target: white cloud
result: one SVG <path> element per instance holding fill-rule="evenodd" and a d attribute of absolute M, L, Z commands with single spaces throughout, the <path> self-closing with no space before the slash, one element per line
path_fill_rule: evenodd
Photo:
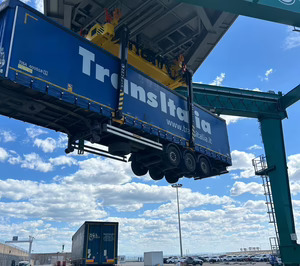
<path fill-rule="evenodd" d="M 226 120 L 226 124 L 228 125 L 233 124 L 241 120 L 246 119 L 248 118 L 236 116 L 226 115 L 221 115 L 221 119 L 222 118 Z"/>
<path fill-rule="evenodd" d="M 231 152 L 232 161 L 232 165 L 229 169 L 229 171 L 239 170 L 243 171 L 240 174 L 239 178 L 247 178 L 255 176 L 254 169 L 253 164 L 252 166 L 252 161 L 255 157 L 255 155 L 251 153 L 247 153 L 242 151 L 235 150 Z M 237 178 L 237 174 L 236 176 L 235 180 Z"/>
<path fill-rule="evenodd" d="M 233 199 L 227 196 L 219 197 L 221 196 L 206 194 L 202 194 L 198 192 L 192 192 L 190 189 L 182 188 L 179 190 L 180 206 L 181 211 L 182 211 L 188 208 L 195 208 L 209 204 L 214 205 L 222 205 L 231 204 L 233 201 Z M 177 212 L 177 204 L 176 200 L 173 195 L 172 201 L 161 205 L 158 209 L 152 210 L 148 210 L 144 212 L 143 216 L 148 217 L 156 217 L 156 218 L 169 216 L 174 215 L 176 216 Z M 174 194 L 174 192 L 170 191 L 171 192 Z"/>
<path fill-rule="evenodd" d="M 253 91 L 260 92 L 262 91 L 258 88 L 254 88 L 256 89 L 253 89 Z"/>
<path fill-rule="evenodd" d="M 53 152 L 56 148 L 57 147 L 56 142 L 56 140 L 52 138 L 49 137 L 43 140 L 38 138 L 34 140 L 34 146 L 38 146 L 37 147 L 42 149 L 45 153 L 49 152 Z"/>
<path fill-rule="evenodd" d="M 256 212 L 267 212 L 267 209 L 266 202 L 262 200 L 255 201 L 253 200 L 249 200 L 243 204 L 243 208 L 244 207 L 251 210 L 251 211 Z"/>
<path fill-rule="evenodd" d="M 78 182 L 82 183 L 105 184 L 123 184 L 131 181 L 131 180 L 134 175 L 131 170 L 130 164 L 113 160 L 104 159 L 101 157 L 95 157 L 97 158 L 92 158 L 82 161 L 78 163 L 80 168 L 77 172 L 72 175 L 68 176 L 64 178 L 64 182 L 69 183 Z"/>
<path fill-rule="evenodd" d="M 298 182 L 293 182 L 293 180 L 290 184 L 290 187 L 292 195 L 296 196 L 296 195 L 300 193 L 300 183 Z"/>
<path fill-rule="evenodd" d="M 24 156 L 24 160 L 21 161 L 21 166 L 22 168 L 26 168 L 43 172 L 48 172 L 53 170 L 53 165 L 50 163 L 43 161 L 41 157 L 37 154 L 35 153 L 31 153 L 29 154 L 25 154 Z"/>
<path fill-rule="evenodd" d="M 44 0 L 35 0 L 35 7 L 39 12 L 44 13 Z"/>
<path fill-rule="evenodd" d="M 265 74 L 264 80 L 269 80 L 270 73 L 271 75 L 273 73 L 273 69 L 272 68 L 268 70 L 267 70 Z"/>
<path fill-rule="evenodd" d="M 288 156 L 288 163 L 287 163 L 289 175 L 290 179 L 294 181 L 300 181 L 300 154 L 294 154 L 296 155 L 292 155 Z"/>
<path fill-rule="evenodd" d="M 3 148 L 0 147 L 0 161 L 3 162 L 9 157 L 9 155 L 7 151 Z"/>
<path fill-rule="evenodd" d="M 30 126 L 32 127 L 26 128 L 26 131 L 29 137 L 33 139 L 34 138 L 40 135 L 44 134 L 48 134 L 49 133 L 45 130 L 39 127 L 35 126 Z"/>
<path fill-rule="evenodd" d="M 249 147 L 248 146 L 248 150 L 255 150 L 264 149 L 262 147 L 256 144 L 254 145 L 253 145 Z"/>
<path fill-rule="evenodd" d="M 215 80 L 211 83 L 209 84 L 212 85 L 217 86 L 221 86 L 226 76 L 226 75 L 225 73 L 221 73 L 219 77 L 218 75 Z"/>
<path fill-rule="evenodd" d="M 49 161 L 52 165 L 57 166 L 66 165 L 70 166 L 75 165 L 77 164 L 77 160 L 69 156 L 61 155 L 63 156 L 61 156 L 54 158 L 50 158 Z"/>
<path fill-rule="evenodd" d="M 12 142 L 16 140 L 16 138 L 15 134 L 11 133 L 13 132 L 7 131 L 2 131 L 0 134 L 1 134 L 3 138 L 3 142 Z"/>
<path fill-rule="evenodd" d="M 49 184 L 23 180 L 13 180 L 9 179 L 0 181 L 0 194 L 3 198 L 13 201 L 0 202 L 0 217 L 25 219 L 29 221 L 19 223 L 1 222 L 0 227 L 1 235 L 8 239 L 16 232 L 20 232 L 18 236 L 24 238 L 30 235 L 36 236 L 39 245 L 34 249 L 39 252 L 58 250 L 62 243 L 66 244 L 67 251 L 71 248 L 71 236 L 85 220 L 119 221 L 119 252 L 128 255 L 135 255 L 158 248 L 168 254 L 174 252 L 171 247 L 178 234 L 176 195 L 175 190 L 169 186 L 160 186 L 137 183 L 130 183 L 114 185 L 106 185 L 53 183 Z M 180 205 L 182 216 L 182 235 L 184 247 L 192 252 L 215 251 L 213 252 L 224 251 L 224 246 L 233 250 L 241 243 L 263 243 L 267 248 L 268 242 L 265 236 L 269 233 L 266 215 L 259 209 L 263 206 L 260 201 L 249 201 L 244 204 L 235 203 L 230 197 L 220 197 L 216 195 L 202 194 L 183 187 L 180 191 Z M 147 209 L 147 203 L 163 204 L 153 210 L 151 205 L 149 209 L 145 211 L 143 217 L 127 218 L 123 215 L 119 217 L 109 217 L 108 210 L 113 207 L 120 211 L 131 211 L 138 210 L 143 206 Z M 203 206 L 211 204 L 220 206 L 214 210 L 194 210 L 195 206 Z M 200 242 L 206 248 L 201 250 L 193 244 Z M 240 242 L 233 244 L 232 238 L 237 238 Z"/>
<path fill-rule="evenodd" d="M 22 168 L 25 168 L 38 171 L 44 172 L 48 172 L 54 170 L 54 167 L 59 166 L 67 165 L 68 166 L 77 165 L 77 160 L 73 158 L 70 156 L 63 155 L 45 160 L 44 160 L 36 153 L 24 154 L 23 157 L 22 157 L 14 151 L 10 149 L 9 153 L 3 149 L 1 147 L 0 150 L 0 162 L 1 160 L 1 150 L 2 152 L 2 159 L 4 160 L 8 159 L 8 163 L 15 165 L 19 164 Z"/>
<path fill-rule="evenodd" d="M 293 31 L 293 27 L 288 27 L 288 34 L 284 42 L 284 49 L 289 49 L 296 48 L 300 46 L 300 33 L 295 31 Z"/>
<path fill-rule="evenodd" d="M 263 195 L 263 193 L 264 193 L 262 184 L 261 184 L 254 182 L 247 183 L 241 182 L 235 182 L 233 186 L 230 191 L 231 195 L 234 196 L 239 196 L 243 194 L 248 193 L 256 195 Z"/>

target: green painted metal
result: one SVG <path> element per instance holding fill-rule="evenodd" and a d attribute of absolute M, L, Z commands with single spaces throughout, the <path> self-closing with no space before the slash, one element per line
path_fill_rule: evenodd
<path fill-rule="evenodd" d="M 280 251 L 282 259 L 285 265 L 300 265 L 300 246 L 293 238 L 295 235 L 295 228 L 292 205 L 289 183 L 282 125 L 282 119 L 287 118 L 286 108 L 300 100 L 300 85 L 295 88 L 285 95 L 272 93 L 267 93 L 263 92 L 232 88 L 193 83 L 194 103 L 198 104 L 218 114 L 222 114 L 256 118 L 259 119 L 261 126 L 261 133 L 264 145 L 268 167 L 266 174 L 270 177 L 270 181 L 280 242 Z M 186 96 L 187 92 L 187 88 L 180 88 L 176 91 Z"/>
<path fill-rule="evenodd" d="M 285 110 L 280 110 L 279 101 L 282 95 L 282 94 L 269 93 L 254 91 L 232 88 L 208 85 L 205 84 L 193 83 L 194 98 L 194 102 L 217 114 L 222 114 L 240 116 L 252 118 L 272 117 L 277 118 L 284 118 L 287 116 Z M 187 89 L 183 87 L 175 90 L 187 97 Z"/>
<path fill-rule="evenodd" d="M 280 99 L 281 108 L 285 109 L 287 108 L 298 101 L 299 99 L 300 101 L 300 85 L 299 85 L 292 90 L 282 97 Z"/>
<path fill-rule="evenodd" d="M 194 102 L 218 114 L 223 114 L 257 118 L 259 119 L 261 126 L 261 133 L 264 145 L 268 167 L 276 218 L 279 236 L 279 246 L 282 260 L 285 265 L 300 265 L 300 246 L 296 240 L 295 228 L 291 197 L 289 183 L 283 133 L 281 120 L 287 117 L 286 108 L 300 100 L 300 85 L 295 88 L 284 96 L 280 94 L 264 93 L 238 89 L 220 87 L 193 83 Z M 176 0 L 178 1 L 213 9 L 275 22 L 300 27 L 300 0 L 193 0 Z M 187 96 L 186 88 L 180 88 L 176 91 Z"/>
<path fill-rule="evenodd" d="M 226 11 L 234 14 L 247 16 L 274 22 L 300 27 L 300 1 L 296 0 L 177 0 L 177 1 L 205 7 L 222 11 Z"/>
<path fill-rule="evenodd" d="M 295 228 L 292 205 L 289 183 L 285 150 L 281 119 L 265 118 L 259 120 L 261 125 L 261 132 L 263 140 L 266 156 L 268 167 L 270 170 L 268 173 L 270 180 L 277 224 L 279 234 L 280 244 L 279 246 L 282 259 L 285 265 L 295 264 L 296 265 L 300 264 L 300 245 L 297 244 L 296 240 L 292 240 L 295 236 Z"/>

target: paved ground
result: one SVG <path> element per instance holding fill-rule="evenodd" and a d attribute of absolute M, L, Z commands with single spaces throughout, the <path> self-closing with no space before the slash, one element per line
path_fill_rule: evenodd
<path fill-rule="evenodd" d="M 203 266 L 237 266 L 241 265 L 248 266 L 270 266 L 270 264 L 263 262 L 231 262 L 229 263 L 203 263 Z M 118 264 L 118 266 L 144 266 L 144 262 L 127 262 L 124 264 Z M 175 264 L 164 264 L 164 266 L 175 266 Z M 48 265 L 42 265 L 45 266 L 54 266 L 50 264 Z M 67 265 L 69 266 L 68 263 Z M 39 265 L 34 265 L 37 266 Z"/>
<path fill-rule="evenodd" d="M 229 266 L 227 265 L 236 266 L 242 265 L 249 266 L 270 266 L 270 264 L 265 262 L 236 262 L 224 263 L 220 262 L 222 263 L 203 263 L 203 266 Z M 144 262 L 127 262 L 124 264 L 118 264 L 121 266 L 144 266 Z M 164 264 L 164 266 L 173 266 L 176 264 Z"/>

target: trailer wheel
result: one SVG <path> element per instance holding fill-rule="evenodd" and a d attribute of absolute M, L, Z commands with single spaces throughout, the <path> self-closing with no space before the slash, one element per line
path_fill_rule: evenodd
<path fill-rule="evenodd" d="M 211 167 L 209 162 L 208 159 L 203 156 L 200 156 L 199 159 L 199 163 L 198 161 L 199 168 L 201 175 L 205 176 L 209 176 L 211 173 Z"/>
<path fill-rule="evenodd" d="M 174 167 L 178 167 L 180 163 L 181 159 L 181 156 L 180 151 L 175 145 L 171 144 L 169 144 L 166 149 L 166 154 L 167 162 L 173 166 Z"/>
<path fill-rule="evenodd" d="M 189 152 L 190 151 L 185 151 L 183 155 L 183 160 L 185 168 L 191 173 L 194 173 L 196 170 L 196 159 L 193 153 Z"/>
<path fill-rule="evenodd" d="M 164 173 L 158 168 L 154 167 L 149 169 L 149 174 L 152 179 L 156 181 L 160 180 L 164 177 Z"/>
<path fill-rule="evenodd" d="M 148 169 L 134 159 L 133 159 L 131 163 L 131 168 L 133 172 L 136 176 L 142 176 L 146 174 L 147 174 L 148 170 Z"/>
<path fill-rule="evenodd" d="M 169 183 L 174 184 L 172 183 L 177 183 L 179 179 L 180 178 L 173 173 L 166 173 L 165 176 L 166 181 Z"/>

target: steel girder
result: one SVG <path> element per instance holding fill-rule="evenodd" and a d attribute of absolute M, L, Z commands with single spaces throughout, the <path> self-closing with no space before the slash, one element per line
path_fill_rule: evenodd
<path fill-rule="evenodd" d="M 289 182 L 282 124 L 282 120 L 287 117 L 286 108 L 300 100 L 300 84 L 284 96 L 280 93 L 268 93 L 256 91 L 207 85 L 205 84 L 193 83 L 194 103 L 198 104 L 218 114 L 233 115 L 253 118 L 257 118 L 260 123 L 261 134 L 265 150 L 267 163 L 268 167 L 265 172 L 270 177 L 270 181 L 280 243 L 279 247 L 282 260 L 286 266 L 300 265 L 300 246 L 297 242 Z M 187 88 L 181 88 L 176 90 L 187 97 Z"/>

